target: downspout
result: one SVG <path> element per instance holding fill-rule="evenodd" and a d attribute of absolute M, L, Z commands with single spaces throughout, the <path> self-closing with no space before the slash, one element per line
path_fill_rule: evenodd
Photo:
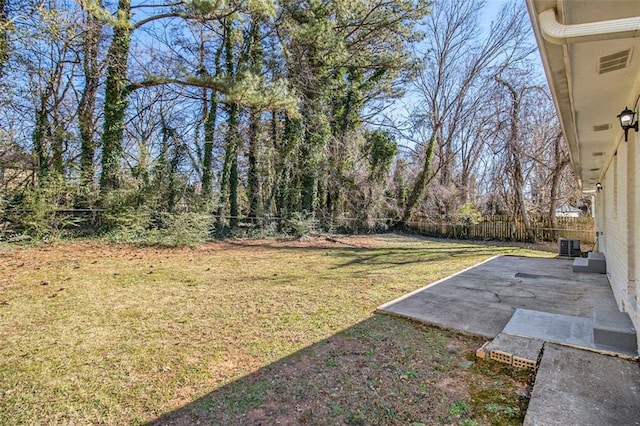
<path fill-rule="evenodd" d="M 560 45 L 581 42 L 640 37 L 640 17 L 633 17 L 620 19 L 579 24 L 567 25 L 559 23 L 556 18 L 556 12 L 553 7 L 542 12 L 538 16 L 538 20 L 544 39 L 551 43 Z"/>

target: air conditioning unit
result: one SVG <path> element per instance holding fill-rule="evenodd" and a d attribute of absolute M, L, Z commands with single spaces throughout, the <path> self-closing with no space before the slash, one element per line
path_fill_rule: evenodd
<path fill-rule="evenodd" d="M 576 257 L 581 255 L 580 244 L 580 239 L 573 239 L 559 238 L 559 256 L 572 257 Z"/>

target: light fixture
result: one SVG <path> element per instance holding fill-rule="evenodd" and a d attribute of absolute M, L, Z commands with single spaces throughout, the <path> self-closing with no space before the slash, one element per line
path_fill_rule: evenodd
<path fill-rule="evenodd" d="M 620 124 L 625 133 L 625 143 L 628 139 L 628 133 L 629 129 L 634 129 L 637 133 L 639 128 L 637 119 L 635 121 L 636 112 L 632 111 L 626 107 L 617 117 L 619 118 Z"/>
<path fill-rule="evenodd" d="M 602 186 L 601 182 L 597 182 L 595 186 L 597 191 L 599 191 L 603 189 L 603 184 Z"/>

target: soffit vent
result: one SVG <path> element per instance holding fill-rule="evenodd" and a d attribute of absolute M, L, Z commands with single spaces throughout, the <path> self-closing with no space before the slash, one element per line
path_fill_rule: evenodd
<path fill-rule="evenodd" d="M 593 151 L 592 156 L 596 157 L 597 156 L 603 156 L 604 154 L 604 152 L 594 152 Z"/>
<path fill-rule="evenodd" d="M 590 171 L 595 172 L 595 171 L 599 171 L 599 168 L 591 168 Z"/>
<path fill-rule="evenodd" d="M 602 74 L 626 68 L 629 63 L 630 58 L 631 54 L 631 48 L 623 51 L 608 55 L 600 57 L 598 67 L 598 73 Z"/>
<path fill-rule="evenodd" d="M 596 125 L 593 126 L 593 131 L 596 132 L 605 131 L 610 129 L 611 128 L 611 124 L 609 123 L 606 124 Z"/>

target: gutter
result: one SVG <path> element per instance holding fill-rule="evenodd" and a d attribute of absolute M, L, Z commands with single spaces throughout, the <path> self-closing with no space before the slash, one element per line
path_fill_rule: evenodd
<path fill-rule="evenodd" d="M 612 20 L 580 24 L 567 25 L 559 23 L 556 18 L 555 8 L 551 8 L 541 12 L 538 16 L 538 21 L 543 36 L 546 41 L 558 45 L 592 41 L 640 37 L 640 17 L 634 17 Z"/>

